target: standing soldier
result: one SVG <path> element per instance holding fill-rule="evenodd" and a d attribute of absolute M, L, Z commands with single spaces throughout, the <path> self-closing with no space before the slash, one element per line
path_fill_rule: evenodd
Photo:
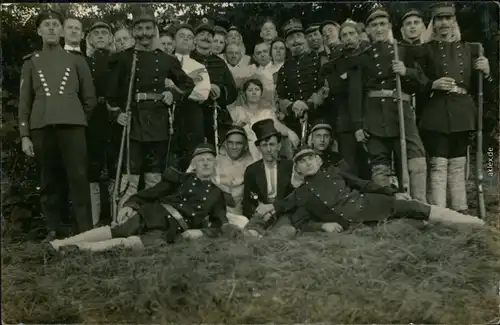
<path fill-rule="evenodd" d="M 67 17 L 64 21 L 63 27 L 64 43 L 64 50 L 77 54 L 83 55 L 81 48 L 81 43 L 84 37 L 83 26 L 81 20 L 75 17 Z"/>
<path fill-rule="evenodd" d="M 120 185 L 120 192 L 124 194 L 120 201 L 119 207 L 132 195 L 136 193 L 141 172 L 145 171 L 144 179 L 146 188 L 154 186 L 160 181 L 162 173 L 165 167 L 169 146 L 170 131 L 172 114 L 171 109 L 172 100 L 179 100 L 186 94 L 190 94 L 195 84 L 183 71 L 179 62 L 174 56 L 165 53 L 154 46 L 155 30 L 155 19 L 153 9 L 148 6 L 139 6 L 133 13 L 132 29 L 135 40 L 135 47 L 126 50 L 113 57 L 107 95 L 110 110 L 119 125 L 125 126 L 130 122 L 130 144 L 129 151 L 130 177 L 122 177 Z M 166 79 L 170 79 L 179 87 L 183 94 L 170 89 Z M 131 84 L 132 93 L 128 95 L 128 89 Z M 132 99 L 127 108 L 128 96 Z"/>
<path fill-rule="evenodd" d="M 367 147 L 371 162 L 373 180 L 381 186 L 390 186 L 391 159 L 393 152 L 397 161 L 401 164 L 401 156 L 398 105 L 398 95 L 403 101 L 403 106 L 405 129 L 405 140 L 407 144 L 408 167 L 410 182 L 410 192 L 413 198 L 426 203 L 426 164 L 424 148 L 417 129 L 415 118 L 410 105 L 411 96 L 407 94 L 414 92 L 422 86 L 426 81 L 418 66 L 409 60 L 404 47 L 398 45 L 399 61 L 395 61 L 393 41 L 391 43 L 391 25 L 387 11 L 381 8 L 376 8 L 367 19 L 367 30 L 372 39 L 372 45 L 371 50 L 364 52 L 357 61 L 360 65 L 353 76 L 358 84 L 357 89 L 363 89 L 366 93 L 361 97 L 359 93 L 351 92 L 352 102 L 351 110 L 353 122 L 357 127 L 355 133 L 357 141 L 365 143 Z M 401 75 L 402 93 L 397 95 L 396 88 L 396 74 Z"/>
<path fill-rule="evenodd" d="M 466 185 L 465 183 L 466 155 L 469 133 L 476 129 L 477 109 L 471 95 L 477 91 L 478 79 L 476 71 L 482 72 L 485 77 L 484 87 L 490 87 L 494 84 L 490 75 L 489 61 L 479 53 L 479 46 L 461 41 L 460 31 L 455 16 L 455 8 L 452 3 L 441 2 L 432 7 L 432 20 L 429 26 L 430 37 L 429 42 L 423 45 L 421 64 L 424 71 L 429 80 L 427 88 L 429 96 L 422 113 L 420 124 L 422 135 L 430 160 L 430 197 L 431 203 L 446 208 L 447 195 L 450 199 L 450 208 L 457 211 L 467 211 Z"/>
<path fill-rule="evenodd" d="M 195 50 L 190 54 L 191 58 L 197 61 L 206 67 L 208 71 L 211 84 L 210 97 L 204 104 L 203 112 L 204 116 L 204 130 L 199 130 L 204 133 L 209 143 L 216 144 L 215 133 L 216 131 L 220 135 L 226 134 L 222 124 L 233 124 L 226 106 L 231 104 L 236 100 L 238 93 L 234 79 L 226 63 L 218 56 L 211 53 L 211 45 L 214 33 L 213 29 L 206 18 L 199 24 L 195 30 Z M 217 108 L 218 122 L 218 129 L 215 131 L 214 119 L 214 112 Z"/>
<path fill-rule="evenodd" d="M 46 240 L 53 240 L 57 235 L 63 205 L 64 195 L 63 190 L 69 187 L 69 196 L 73 204 L 73 209 L 78 231 L 82 232 L 93 228 L 90 209 L 89 186 L 87 175 L 87 149 L 85 135 L 87 119 L 96 103 L 95 91 L 90 70 L 83 56 L 73 55 L 62 49 L 59 43 L 63 21 L 62 15 L 58 12 L 50 10 L 42 13 L 37 17 L 38 34 L 42 37 L 43 49 L 25 57 L 21 73 L 19 109 L 19 127 L 23 152 L 29 156 L 36 158 L 41 178 L 41 209 L 47 219 L 48 235 Z M 61 165 L 65 171 L 68 184 L 61 184 L 60 171 Z"/>
<path fill-rule="evenodd" d="M 357 142 L 354 134 L 356 130 L 362 127 L 362 126 L 353 122 L 349 108 L 349 99 L 358 96 L 362 96 L 359 88 L 354 88 L 357 86 L 349 77 L 355 66 L 355 60 L 362 52 L 367 51 L 368 45 L 366 42 L 361 42 L 357 23 L 351 20 L 347 20 L 340 26 L 340 37 L 343 44 L 343 51 L 339 52 L 337 57 L 327 64 L 324 68 L 330 91 L 327 99 L 328 105 L 335 108 L 335 112 L 331 111 L 328 117 L 331 124 L 334 125 L 340 153 L 352 169 L 352 172 L 364 179 L 370 179 L 371 175 L 368 164 L 368 155 L 362 144 Z"/>
<path fill-rule="evenodd" d="M 402 44 L 418 45 L 422 45 L 422 36 L 425 29 L 425 25 L 423 20 L 423 16 L 421 12 L 415 9 L 411 9 L 402 16 L 401 23 Z"/>
<path fill-rule="evenodd" d="M 93 224 L 97 225 L 101 214 L 100 185 L 101 174 L 105 166 L 110 179 L 114 179 L 116 171 L 114 167 L 116 162 L 117 156 L 116 149 L 119 145 L 119 130 L 115 124 L 109 123 L 109 118 L 106 103 L 106 93 L 107 81 L 109 74 L 109 68 L 110 44 L 112 43 L 111 32 L 111 28 L 106 22 L 98 21 L 93 24 L 88 31 L 87 62 L 90 68 L 94 82 L 98 102 L 89 121 L 89 125 L 87 131 L 87 140 L 89 164 L 89 177 Z"/>
<path fill-rule="evenodd" d="M 276 90 L 279 101 L 280 110 L 286 115 L 284 120 L 286 125 L 296 133 L 302 134 L 300 120 L 306 112 L 311 115 L 316 115 L 308 117 L 312 120 L 324 112 L 314 111 L 319 108 L 323 102 L 323 96 L 325 81 L 320 75 L 321 67 L 321 59 L 316 55 L 306 52 L 306 41 L 301 22 L 294 18 L 286 23 L 283 28 L 287 46 L 291 53 L 291 57 L 287 59 L 277 75 L 277 86 Z"/>
<path fill-rule="evenodd" d="M 322 35 L 324 47 L 328 54 L 335 56 L 337 52 L 340 48 L 341 43 L 339 37 L 339 31 L 340 25 L 336 22 L 331 20 L 327 20 L 322 22 L 320 26 L 320 31 Z"/>

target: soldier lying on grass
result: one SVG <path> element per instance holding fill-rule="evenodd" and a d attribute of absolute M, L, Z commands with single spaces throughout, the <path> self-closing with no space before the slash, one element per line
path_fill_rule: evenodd
<path fill-rule="evenodd" d="M 119 246 L 133 248 L 141 248 L 149 243 L 161 241 L 172 243 L 180 236 L 185 239 L 195 239 L 205 236 L 214 237 L 224 233 L 238 231 L 236 227 L 228 223 L 225 198 L 225 193 L 211 181 L 215 168 L 215 148 L 209 144 L 202 144 L 197 147 L 193 154 L 193 162 L 196 172 L 184 174 L 173 169 L 167 169 L 162 176 L 162 181 L 154 187 L 141 191 L 130 197 L 119 212 L 117 225 L 112 227 L 104 226 L 64 239 L 51 241 L 49 249 L 57 251 L 62 247 L 71 246 L 80 249 L 94 252 L 107 250 Z"/>
<path fill-rule="evenodd" d="M 476 217 L 465 215 L 449 209 L 422 203 L 411 199 L 405 193 L 397 193 L 393 188 L 380 186 L 371 181 L 366 181 L 358 178 L 346 171 L 347 164 L 332 165 L 326 170 L 321 170 L 322 160 L 313 149 L 307 148 L 301 150 L 295 155 L 294 160 L 296 171 L 304 177 L 304 182 L 291 194 L 282 200 L 260 207 L 260 213 L 284 213 L 296 211 L 292 218 L 292 224 L 298 229 L 305 231 L 323 231 L 330 232 L 341 231 L 356 223 L 370 223 L 392 219 L 400 219 L 404 218 L 434 222 L 479 225 L 484 225 L 484 221 Z"/>

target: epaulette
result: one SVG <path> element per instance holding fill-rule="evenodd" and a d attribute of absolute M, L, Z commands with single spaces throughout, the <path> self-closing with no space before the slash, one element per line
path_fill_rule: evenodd
<path fill-rule="evenodd" d="M 38 53 L 38 51 L 36 51 L 31 53 L 27 55 L 26 54 L 23 58 L 22 57 L 23 61 L 25 61 L 29 59 L 34 55 Z"/>

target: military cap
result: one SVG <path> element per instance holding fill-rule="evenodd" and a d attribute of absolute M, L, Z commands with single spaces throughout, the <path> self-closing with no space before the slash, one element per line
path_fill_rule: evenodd
<path fill-rule="evenodd" d="M 195 31 L 191 25 L 187 24 L 181 24 L 175 28 L 175 33 L 173 34 L 175 34 L 181 29 L 187 29 L 194 33 L 195 33 Z"/>
<path fill-rule="evenodd" d="M 111 31 L 111 26 L 105 22 L 103 21 L 97 21 L 90 27 L 88 31 L 89 33 L 93 30 L 99 28 L 105 28 Z"/>
<path fill-rule="evenodd" d="M 213 30 L 214 32 L 214 34 L 227 35 L 227 31 L 224 27 L 218 26 L 214 26 Z"/>
<path fill-rule="evenodd" d="M 174 38 L 175 35 L 178 29 L 178 27 L 171 25 L 172 26 L 165 27 L 161 30 L 160 31 L 160 36 L 169 36 L 173 38 Z"/>
<path fill-rule="evenodd" d="M 216 151 L 214 146 L 212 144 L 208 143 L 202 143 L 197 146 L 193 152 L 192 156 L 193 158 L 198 155 L 206 153 L 210 153 L 214 155 L 214 156 L 216 155 Z"/>
<path fill-rule="evenodd" d="M 59 20 L 59 21 L 62 25 L 64 21 L 64 18 L 61 12 L 51 9 L 41 12 L 37 17 L 36 22 L 36 26 L 39 27 L 41 23 L 45 20 L 50 19 L 55 19 Z"/>
<path fill-rule="evenodd" d="M 430 6 L 432 13 L 432 17 L 449 16 L 454 16 L 456 12 L 454 3 L 450 2 L 446 2 L 444 1 L 442 2 L 438 2 Z"/>
<path fill-rule="evenodd" d="M 256 136 L 255 145 L 258 145 L 259 142 L 263 140 L 267 139 L 273 136 L 277 136 L 279 137 L 281 135 L 277 130 L 274 125 L 274 121 L 271 119 L 266 119 L 255 122 L 252 126 L 252 129 L 254 132 Z"/>
<path fill-rule="evenodd" d="M 228 32 L 232 31 L 236 31 L 239 32 L 239 29 L 235 26 L 233 25 L 228 28 Z"/>
<path fill-rule="evenodd" d="M 300 32 L 304 32 L 302 24 L 299 19 L 289 19 L 291 20 L 287 21 L 283 27 L 283 33 L 285 38 L 294 33 Z"/>
<path fill-rule="evenodd" d="M 150 21 L 155 23 L 156 25 L 156 21 L 154 11 L 152 7 L 148 5 L 138 5 L 132 9 L 132 26 L 133 26 L 140 22 L 145 22 Z"/>
<path fill-rule="evenodd" d="M 339 29 L 339 33 L 343 28 L 348 27 L 352 27 L 359 31 L 360 29 L 360 27 L 358 23 L 350 19 L 348 19 L 343 23 L 342 24 Z"/>
<path fill-rule="evenodd" d="M 366 25 L 367 25 L 372 21 L 378 18 L 385 18 L 390 19 L 390 16 L 386 9 L 382 7 L 377 7 L 371 11 L 370 12 L 367 19 L 366 20 Z"/>
<path fill-rule="evenodd" d="M 419 17 L 423 19 L 423 15 L 420 11 L 415 9 L 412 9 L 410 10 L 404 14 L 401 20 L 401 24 L 402 23 L 408 18 L 414 16 Z"/>
<path fill-rule="evenodd" d="M 298 150 L 298 152 L 294 155 L 293 160 L 293 162 L 296 163 L 301 159 L 307 156 L 316 155 L 317 155 L 317 152 L 313 149 L 311 147 L 305 146 Z"/>
<path fill-rule="evenodd" d="M 320 29 L 320 24 L 318 23 L 314 23 L 310 25 L 306 28 L 305 33 L 305 34 L 309 34 L 317 31 Z"/>
<path fill-rule="evenodd" d="M 207 31 L 211 33 L 212 35 L 214 34 L 214 30 L 212 25 L 207 18 L 203 18 L 199 24 L 197 26 L 194 31 L 195 35 L 203 31 Z"/>
<path fill-rule="evenodd" d="M 226 140 L 230 135 L 235 134 L 239 134 L 243 135 L 246 139 L 247 135 L 244 129 L 244 128 L 238 125 L 231 125 L 229 129 L 226 133 Z"/>
<path fill-rule="evenodd" d="M 311 133 L 315 132 L 317 130 L 323 129 L 331 131 L 333 131 L 333 129 L 332 127 L 326 120 L 322 119 L 316 119 L 312 124 L 312 126 L 310 132 Z"/>
<path fill-rule="evenodd" d="M 340 25 L 336 22 L 332 20 L 327 20 L 323 21 L 320 25 L 320 31 L 322 32 L 324 27 L 328 25 L 332 25 L 338 27 L 336 28 L 340 28 Z"/>

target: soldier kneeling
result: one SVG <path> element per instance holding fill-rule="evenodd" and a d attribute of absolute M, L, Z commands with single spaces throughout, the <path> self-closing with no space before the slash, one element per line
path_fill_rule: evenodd
<path fill-rule="evenodd" d="M 93 252 L 106 250 L 119 246 L 137 249 L 142 248 L 149 243 L 161 241 L 172 244 L 180 236 L 185 239 L 195 239 L 205 236 L 213 237 L 225 232 L 239 231 L 228 223 L 226 212 L 225 193 L 210 181 L 215 171 L 215 150 L 211 144 L 201 144 L 194 150 L 193 157 L 194 173 L 182 173 L 173 169 L 167 169 L 162 176 L 162 181 L 155 186 L 139 192 L 128 199 L 119 213 L 118 224 L 112 227 L 107 226 L 96 228 L 69 238 L 51 241 L 49 246 L 58 252 L 61 247 L 70 246 L 75 246 L 79 249 Z"/>
<path fill-rule="evenodd" d="M 396 193 L 393 188 L 380 186 L 371 181 L 362 180 L 346 171 L 342 165 L 336 166 L 331 166 L 327 169 L 321 169 L 322 161 L 316 152 L 308 147 L 299 151 L 294 158 L 296 171 L 304 177 L 304 182 L 291 194 L 284 199 L 275 201 L 272 205 L 267 205 L 264 212 L 285 213 L 295 211 L 291 221 L 296 228 L 305 231 L 324 231 L 328 232 L 341 231 L 348 228 L 351 223 L 370 223 L 392 219 L 400 219 L 405 218 L 432 222 L 455 223 L 475 225 L 484 225 L 484 221 L 476 217 L 465 215 L 446 208 L 426 204 L 415 200 L 409 200 L 404 193 Z"/>

